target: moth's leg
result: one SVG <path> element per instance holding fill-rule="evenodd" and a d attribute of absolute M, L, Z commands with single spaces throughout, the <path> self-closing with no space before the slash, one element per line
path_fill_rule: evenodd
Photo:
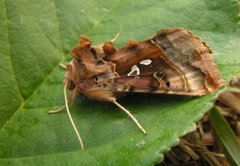
<path fill-rule="evenodd" d="M 61 63 L 59 65 L 64 69 L 66 70 L 67 69 L 66 65 L 65 65 Z"/>
<path fill-rule="evenodd" d="M 128 114 L 128 115 L 134 122 L 142 132 L 146 135 L 148 133 L 146 131 L 134 116 L 125 108 L 121 105 L 115 100 L 111 101 L 122 110 L 126 113 Z"/>
<path fill-rule="evenodd" d="M 49 111 L 48 113 L 51 114 L 57 113 L 65 111 L 65 104 L 64 106 L 59 108 L 59 109 Z"/>
<path fill-rule="evenodd" d="M 113 43 L 119 38 L 120 34 L 120 32 L 118 32 L 113 39 L 109 40 Z"/>
<path fill-rule="evenodd" d="M 108 61 L 109 65 L 110 63 L 111 69 L 112 70 L 115 77 L 119 77 L 119 75 L 116 71 L 116 64 L 109 62 Z"/>

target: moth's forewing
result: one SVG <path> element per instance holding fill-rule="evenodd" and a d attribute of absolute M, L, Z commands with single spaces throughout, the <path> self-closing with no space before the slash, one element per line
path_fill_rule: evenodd
<path fill-rule="evenodd" d="M 166 29 L 159 32 L 152 38 L 138 43 L 132 47 L 121 48 L 115 53 L 106 57 L 106 60 L 116 64 L 116 71 L 120 76 L 114 80 L 115 91 L 120 92 L 127 92 L 160 93 L 187 95 L 205 95 L 218 89 L 225 84 L 224 83 L 213 60 L 212 53 L 208 46 L 199 38 L 195 35 L 183 29 Z"/>

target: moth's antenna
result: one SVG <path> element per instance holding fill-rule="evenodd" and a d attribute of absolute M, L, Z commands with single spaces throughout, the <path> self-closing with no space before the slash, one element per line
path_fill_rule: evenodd
<path fill-rule="evenodd" d="M 240 93 L 240 89 L 238 88 L 233 87 L 229 87 L 227 90 L 231 91 L 229 92 Z"/>
<path fill-rule="evenodd" d="M 69 110 L 68 103 L 67 95 L 66 91 L 67 87 L 67 81 L 64 86 L 64 94 L 65 104 L 68 116 L 69 116 L 69 119 L 72 125 L 77 136 L 80 143 L 82 149 L 84 149 L 84 147 L 83 142 L 79 133 L 73 120 Z"/>
<path fill-rule="evenodd" d="M 47 113 L 51 114 L 58 113 L 64 111 L 66 106 L 64 104 L 64 106 L 56 110 L 52 110 Z M 61 63 L 59 64 L 60 66 L 61 67 L 66 70 L 67 69 L 66 65 L 65 65 Z"/>
<path fill-rule="evenodd" d="M 129 115 L 129 116 L 134 122 L 142 132 L 146 135 L 147 133 L 145 130 L 135 117 L 126 109 L 116 101 L 114 99 L 113 103 L 126 113 Z"/>

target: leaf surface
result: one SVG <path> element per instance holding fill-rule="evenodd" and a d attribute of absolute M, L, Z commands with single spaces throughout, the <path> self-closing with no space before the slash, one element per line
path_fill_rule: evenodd
<path fill-rule="evenodd" d="M 79 144 L 66 113 L 61 113 L 49 116 L 48 111 L 61 107 L 64 103 L 63 88 L 64 70 L 59 67 L 59 63 L 66 63 L 71 59 L 69 52 L 78 42 L 80 34 L 89 35 L 96 45 L 114 37 L 117 32 L 121 33 L 120 37 L 116 43 L 118 47 L 124 46 L 130 38 L 140 41 L 152 36 L 159 30 L 163 28 L 184 27 L 200 36 L 213 49 L 215 60 L 224 79 L 228 80 L 240 69 L 240 57 L 239 2 L 235 0 L 218 0 L 210 1 L 186 0 L 150 1 L 138 0 L 98 1 L 94 0 L 84 1 L 73 0 L 69 1 L 59 0 L 26 1 L 0 0 L 0 93 L 1 97 L 0 104 L 0 161 L 1 165 L 84 165 L 149 165 L 160 162 L 164 158 L 162 153 L 178 143 L 178 138 L 195 128 L 194 122 L 200 119 L 212 106 L 211 102 L 216 98 L 217 93 L 202 97 L 191 97 L 168 95 L 134 94 L 127 95 L 118 101 L 130 110 L 147 130 L 148 135 L 144 136 L 127 116 L 112 104 L 92 101 L 80 96 L 69 106 L 83 138 L 86 149 L 81 152 Z"/>

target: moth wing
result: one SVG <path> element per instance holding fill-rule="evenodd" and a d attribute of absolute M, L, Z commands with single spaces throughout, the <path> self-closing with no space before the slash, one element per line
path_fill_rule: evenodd
<path fill-rule="evenodd" d="M 225 84 L 224 83 L 213 60 L 212 53 L 208 46 L 203 41 L 193 34 L 183 29 L 167 29 L 159 32 L 157 35 L 150 39 L 139 43 L 133 47 L 120 49 L 116 54 L 108 57 L 108 61 L 113 61 L 116 65 L 116 71 L 120 76 L 114 80 L 115 92 L 132 92 L 155 93 L 162 93 L 186 95 L 205 95 L 218 89 Z"/>

